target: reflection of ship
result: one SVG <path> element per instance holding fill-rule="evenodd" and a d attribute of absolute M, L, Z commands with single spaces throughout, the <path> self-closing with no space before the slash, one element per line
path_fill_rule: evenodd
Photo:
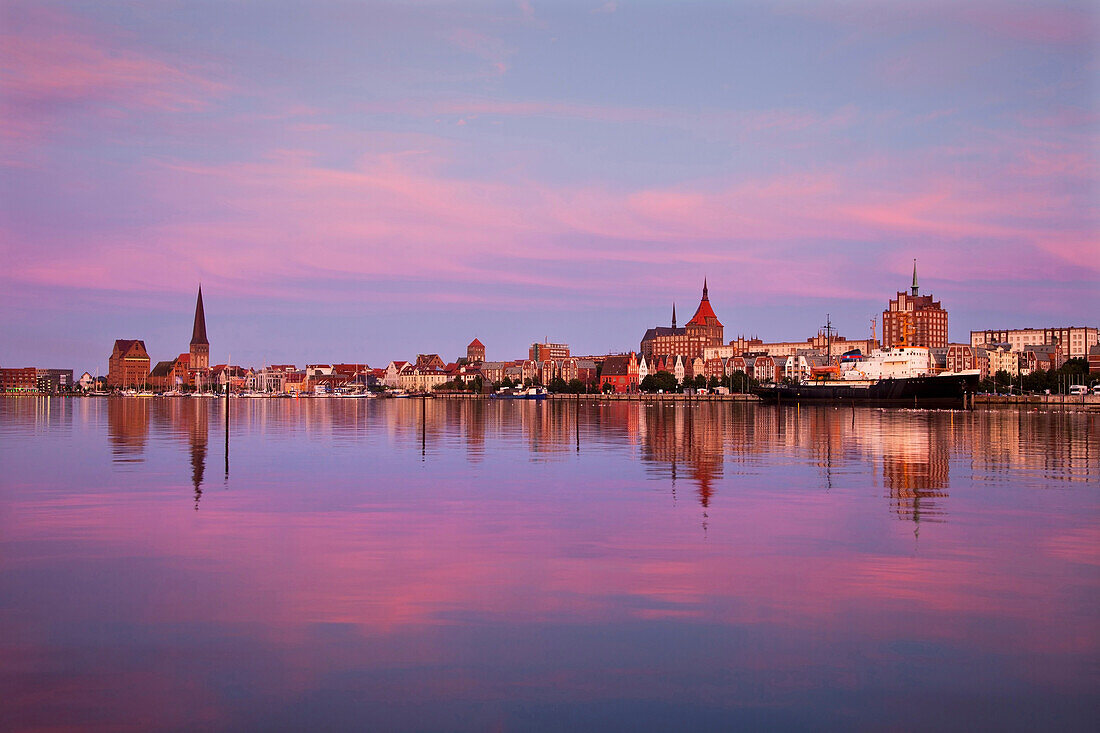
<path fill-rule="evenodd" d="M 845 358 L 838 378 L 817 380 L 793 384 L 770 384 L 759 387 L 756 393 L 766 402 L 840 401 L 930 407 L 962 407 L 965 394 L 975 390 L 980 375 L 977 370 L 937 374 L 933 372 L 931 350 L 921 347 L 877 349 L 865 358 Z"/>

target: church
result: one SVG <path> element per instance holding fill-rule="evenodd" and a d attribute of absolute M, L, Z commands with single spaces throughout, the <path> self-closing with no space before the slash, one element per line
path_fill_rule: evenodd
<path fill-rule="evenodd" d="M 693 316 L 684 327 L 677 327 L 675 305 L 673 305 L 671 327 L 654 327 L 647 330 L 640 344 L 640 353 L 649 361 L 661 356 L 681 356 L 687 359 L 702 358 L 704 348 L 714 346 L 722 346 L 724 338 L 724 327 L 717 317 L 710 303 L 706 278 L 704 281 L 701 300 Z"/>

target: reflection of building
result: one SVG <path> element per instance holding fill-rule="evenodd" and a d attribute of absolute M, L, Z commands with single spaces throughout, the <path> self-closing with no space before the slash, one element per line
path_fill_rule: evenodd
<path fill-rule="evenodd" d="M 703 409 L 686 408 L 678 405 L 662 405 L 652 410 L 643 409 L 642 457 L 651 470 L 657 471 L 674 482 L 681 476 L 694 484 L 703 509 L 708 508 L 715 489 L 714 482 L 722 477 L 726 432 L 725 411 L 710 404 Z"/>
<path fill-rule="evenodd" d="M 912 346 L 913 347 L 944 348 L 948 347 L 948 312 L 929 295 L 919 296 L 915 259 L 911 292 L 898 291 L 896 298 L 889 301 L 888 307 L 883 313 L 883 348 Z"/>
<path fill-rule="evenodd" d="M 148 435 L 150 420 L 150 408 L 152 401 L 144 399 L 119 399 L 111 397 L 107 399 L 107 419 L 108 438 L 116 462 L 124 463 L 141 461 Z"/>
<path fill-rule="evenodd" d="M 107 383 L 113 387 L 132 387 L 139 386 L 145 383 L 150 370 L 150 359 L 143 340 L 134 340 L 120 339 L 115 341 L 112 353 L 109 359 Z"/>

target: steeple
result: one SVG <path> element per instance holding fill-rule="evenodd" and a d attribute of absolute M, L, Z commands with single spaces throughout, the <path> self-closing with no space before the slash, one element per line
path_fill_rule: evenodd
<path fill-rule="evenodd" d="M 198 293 L 194 320 L 193 335 L 191 341 L 191 345 L 203 345 L 210 346 L 207 338 L 202 293 L 200 284 Z"/>
<path fill-rule="evenodd" d="M 673 303 L 672 312 L 672 328 L 675 329 L 676 327 L 676 312 L 675 303 Z"/>
<path fill-rule="evenodd" d="M 916 264 L 916 260 L 914 257 L 913 264 L 913 276 L 911 289 L 913 298 L 918 296 L 918 284 Z"/>
<path fill-rule="evenodd" d="M 704 277 L 704 284 L 702 294 L 702 300 L 709 300 L 708 294 L 707 281 Z"/>

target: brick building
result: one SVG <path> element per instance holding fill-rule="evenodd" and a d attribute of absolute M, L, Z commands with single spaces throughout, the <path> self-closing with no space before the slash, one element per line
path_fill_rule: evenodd
<path fill-rule="evenodd" d="M 466 357 L 468 362 L 472 364 L 479 364 L 485 362 L 485 346 L 477 337 L 468 345 Z"/>
<path fill-rule="evenodd" d="M 617 393 L 637 392 L 639 383 L 638 374 L 638 361 L 636 353 L 632 352 L 627 355 L 610 356 L 603 361 L 600 379 L 600 389 L 603 390 L 608 384 Z"/>
<path fill-rule="evenodd" d="M 0 368 L 0 392 L 8 393 L 35 392 L 38 388 L 36 368 L 32 367 L 24 368 Z"/>
<path fill-rule="evenodd" d="M 150 359 L 143 340 L 120 339 L 115 341 L 112 353 L 109 358 L 107 382 L 108 387 L 135 387 L 145 384 L 150 371 Z"/>
<path fill-rule="evenodd" d="M 699 306 L 690 321 L 683 327 L 677 327 L 675 305 L 673 305 L 671 327 L 655 327 L 648 329 L 644 335 L 640 345 L 640 353 L 649 360 L 657 356 L 681 355 L 687 360 L 702 359 L 704 348 L 723 346 L 724 328 L 714 312 L 710 303 L 707 284 L 705 279 Z"/>
<path fill-rule="evenodd" d="M 570 357 L 570 350 L 568 344 L 548 343 L 533 343 L 529 349 L 529 361 L 541 362 L 549 360 L 558 360 Z"/>
<path fill-rule="evenodd" d="M 884 348 L 907 347 L 948 348 L 948 312 L 930 295 L 919 295 L 916 267 L 914 259 L 913 279 L 910 293 L 899 291 L 896 298 L 889 301 L 888 307 L 883 313 L 882 327 L 883 331 L 882 344 Z"/>

